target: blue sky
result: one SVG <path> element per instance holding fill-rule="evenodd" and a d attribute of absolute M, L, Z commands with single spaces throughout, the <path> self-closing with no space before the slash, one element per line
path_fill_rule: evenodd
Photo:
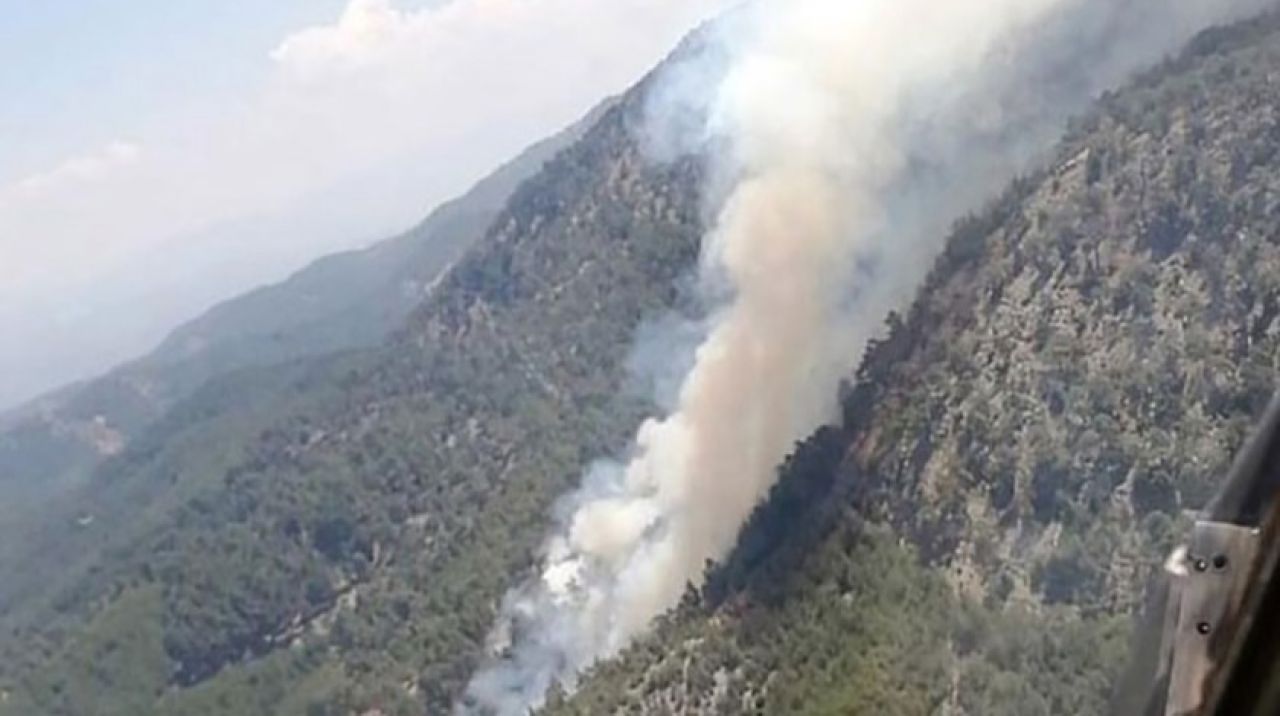
<path fill-rule="evenodd" d="M 0 346 L 0 409 L 144 353 L 179 323 L 238 293 L 285 276 L 321 254 L 367 244 L 411 225 L 530 144 L 572 123 L 607 95 L 622 91 L 655 65 L 690 29 L 727 5 L 730 0 L 0 0 Z"/>

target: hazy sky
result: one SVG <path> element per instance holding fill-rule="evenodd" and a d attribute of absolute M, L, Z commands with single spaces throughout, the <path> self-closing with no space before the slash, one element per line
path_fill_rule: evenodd
<path fill-rule="evenodd" d="M 622 90 L 663 57 L 690 28 L 729 3 L 724 0 L 0 0 L 0 408 L 64 382 L 92 374 L 146 351 L 178 322 L 248 287 L 277 279 L 322 253 L 367 243 L 405 227 L 529 144 L 570 123 L 606 95 Z"/>

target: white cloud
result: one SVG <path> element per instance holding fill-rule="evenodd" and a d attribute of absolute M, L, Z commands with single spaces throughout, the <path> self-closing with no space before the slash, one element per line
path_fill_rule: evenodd
<path fill-rule="evenodd" d="M 50 170 L 21 178 L 8 187 L 0 186 L 0 203 L 33 198 L 78 184 L 100 181 L 110 176 L 113 170 L 134 164 L 140 159 L 142 151 L 138 145 L 126 141 L 116 140 L 93 152 L 68 159 Z"/>
<path fill-rule="evenodd" d="M 530 61 L 535 67 L 547 60 L 585 66 L 589 59 L 600 63 L 593 68 L 606 74 L 618 66 L 633 66 L 637 58 L 626 51 L 639 47 L 652 51 L 659 42 L 664 47 L 695 23 L 729 3 L 712 0 L 457 0 L 418 11 L 399 10 L 392 0 L 352 0 L 336 23 L 304 29 L 283 40 L 271 57 L 297 76 L 312 79 L 418 58 L 439 60 L 434 66 L 419 66 L 419 71 L 492 70 L 504 64 L 516 77 L 530 72 L 521 61 Z M 456 65 L 448 60 L 475 59 L 480 64 Z"/>
<path fill-rule="evenodd" d="M 22 362 L 40 367 L 51 352 L 80 355 L 76 370 L 6 374 L 4 381 L 24 381 L 24 390 L 0 383 L 0 399 L 104 368 L 100 361 L 142 351 L 172 325 L 143 302 L 106 310 L 119 286 L 160 295 L 163 274 L 195 274 L 179 288 L 163 287 L 163 299 L 172 311 L 190 316 L 205 307 L 211 293 L 226 296 L 280 276 L 312 256 L 377 238 L 420 219 L 426 212 L 529 144 L 571 123 L 606 95 L 623 90 L 661 59 L 693 27 L 732 0 L 455 0 L 424 9 L 403 9 L 390 0 L 351 0 L 334 23 L 302 29 L 280 40 L 259 87 L 234 101 L 138 132 L 137 143 L 121 142 L 0 189 L 0 305 L 34 309 L 0 311 L 0 341 L 23 331 L 16 321 L 40 322 L 65 305 L 97 322 L 145 322 L 146 330 L 121 330 L 120 335 L 143 336 L 111 350 L 82 344 L 74 325 L 41 336 L 40 344 L 22 348 Z M 294 227 L 247 247 L 227 232 L 209 230 L 256 216 L 272 217 L 272 226 Z M 198 266 L 153 265 L 162 256 L 221 256 Z M 201 98 L 185 98 L 188 106 L 201 104 Z"/>
<path fill-rule="evenodd" d="M 421 24 L 416 17 L 396 9 L 389 0 L 352 0 L 337 23 L 305 29 L 285 39 L 271 55 L 272 59 L 283 65 L 306 74 L 340 68 L 358 67 L 388 47 L 397 44 L 411 33 L 412 26 Z"/>

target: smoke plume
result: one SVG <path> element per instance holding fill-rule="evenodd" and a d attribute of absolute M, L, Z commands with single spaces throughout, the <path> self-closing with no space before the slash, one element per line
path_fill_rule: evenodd
<path fill-rule="evenodd" d="M 769 490 L 778 464 L 797 441 L 834 416 L 837 382 L 850 372 L 887 314 L 913 296 L 954 220 L 992 198 L 1007 182 L 1043 158 L 1070 117 L 1101 92 L 1176 49 L 1200 28 L 1264 8 L 1261 0 L 763 0 L 743 7 L 707 31 L 713 50 L 674 62 L 651 95 L 650 144 L 713 153 L 717 221 L 704 240 L 699 276 L 708 296 L 729 296 L 714 310 L 666 415 L 640 425 L 629 459 L 593 464 L 546 545 L 540 576 L 510 593 L 493 636 L 494 658 L 472 681 L 462 713 L 524 714 L 538 705 L 555 682 L 572 688 L 578 671 L 619 651 L 701 579 L 706 561 L 724 557 L 749 513 Z M 703 118 L 691 131 L 687 116 Z"/>

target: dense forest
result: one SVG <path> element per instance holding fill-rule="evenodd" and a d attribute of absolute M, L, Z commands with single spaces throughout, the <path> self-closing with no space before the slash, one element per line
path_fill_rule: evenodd
<path fill-rule="evenodd" d="M 1101 714 L 1126 652 L 1129 622 L 1151 570 L 1201 503 L 1274 386 L 1280 309 L 1279 111 L 1280 23 L 1271 18 L 1202 35 L 1186 53 L 1107 97 L 1073 125 L 1052 161 L 956 228 L 919 299 L 889 326 L 842 390 L 843 420 L 799 443 L 731 554 L 646 638 L 547 704 L 549 714 Z M 616 453 L 651 406 L 627 379 L 630 344 L 644 322 L 688 303 L 686 282 L 704 227 L 704 167 L 692 157 L 647 161 L 638 138 L 649 80 L 609 108 L 519 188 L 383 344 L 219 373 L 119 447 L 78 491 L 35 517 L 30 538 L 0 547 L 0 714 L 344 715 L 448 713 L 478 661 L 504 590 L 530 569 L 552 505 L 594 457 Z"/>

